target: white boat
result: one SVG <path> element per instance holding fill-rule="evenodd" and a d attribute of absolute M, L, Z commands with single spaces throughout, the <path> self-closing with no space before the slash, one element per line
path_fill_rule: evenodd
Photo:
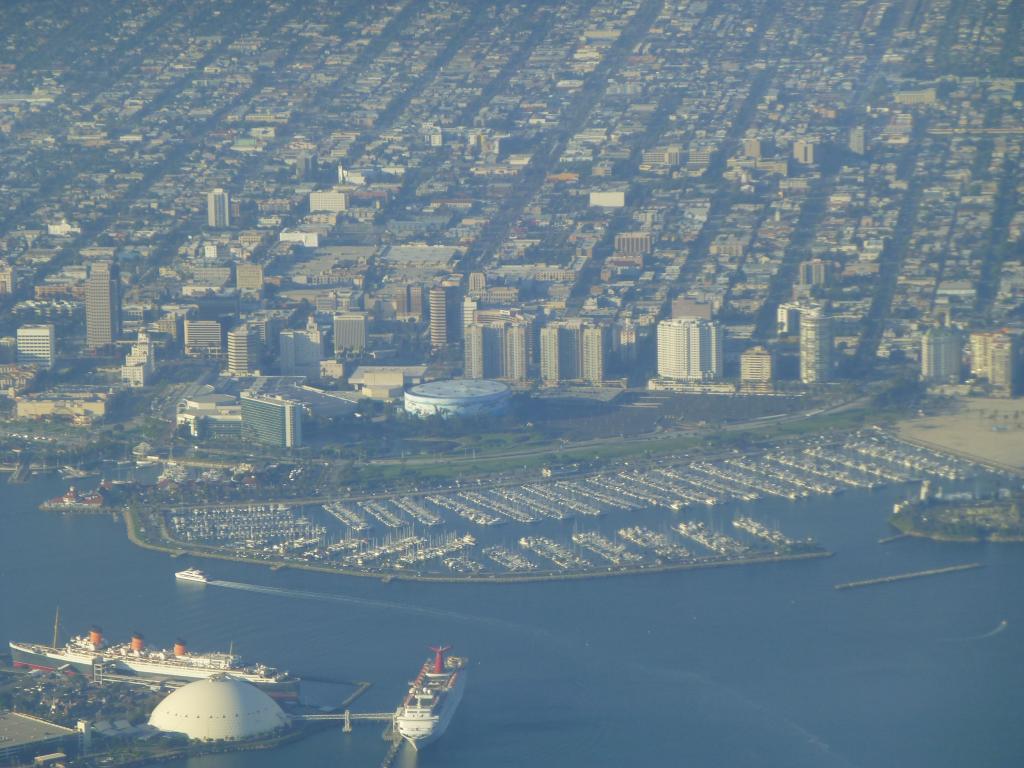
<path fill-rule="evenodd" d="M 204 583 L 208 583 L 209 579 L 200 569 L 190 568 L 175 573 L 175 578 L 178 580 Z"/>
<path fill-rule="evenodd" d="M 461 699 L 465 683 L 466 669 L 466 659 L 452 656 L 445 659 L 444 655 L 448 647 L 432 648 L 435 654 L 434 658 L 426 660 L 416 679 L 411 683 L 409 691 L 395 715 L 394 725 L 399 734 L 417 750 L 438 739 L 446 730 Z"/>

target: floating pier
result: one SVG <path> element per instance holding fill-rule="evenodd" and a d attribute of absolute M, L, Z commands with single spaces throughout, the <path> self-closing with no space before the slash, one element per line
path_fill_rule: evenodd
<path fill-rule="evenodd" d="M 894 575 L 865 580 L 848 582 L 834 585 L 834 589 L 839 590 L 851 589 L 889 583 L 944 574 L 981 568 L 983 563 L 971 563 Z"/>

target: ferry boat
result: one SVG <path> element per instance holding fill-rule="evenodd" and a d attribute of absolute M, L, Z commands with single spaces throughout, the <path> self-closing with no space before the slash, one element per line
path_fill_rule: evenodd
<path fill-rule="evenodd" d="M 94 679 L 103 674 L 133 675 L 149 679 L 190 681 L 208 678 L 219 673 L 228 673 L 259 687 L 274 698 L 292 699 L 298 696 L 299 679 L 283 671 L 261 664 L 246 665 L 234 652 L 191 653 L 183 640 L 177 640 L 172 649 L 153 649 L 146 647 L 142 634 L 134 633 L 129 643 L 110 645 L 105 643 L 101 628 L 93 627 L 87 635 L 73 637 L 62 647 L 58 647 L 56 628 L 53 645 L 13 642 L 9 645 L 14 666 L 53 671 L 59 670 L 82 673 Z"/>
<path fill-rule="evenodd" d="M 194 568 L 190 568 L 175 573 L 175 578 L 178 580 L 204 583 L 208 583 L 209 579 L 201 570 Z"/>
<path fill-rule="evenodd" d="M 466 659 L 454 656 L 444 657 L 450 646 L 431 648 L 435 655 L 424 663 L 417 677 L 410 685 L 409 691 L 395 715 L 394 728 L 416 751 L 440 738 L 446 730 L 462 697 L 466 675 Z"/>

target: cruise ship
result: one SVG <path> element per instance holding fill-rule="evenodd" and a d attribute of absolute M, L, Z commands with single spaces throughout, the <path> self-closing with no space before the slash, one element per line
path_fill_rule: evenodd
<path fill-rule="evenodd" d="M 208 583 L 209 579 L 200 569 L 190 568 L 175 573 L 176 580 L 204 583 Z"/>
<path fill-rule="evenodd" d="M 56 636 L 53 645 L 9 642 L 12 659 L 15 666 L 46 670 L 76 671 L 92 677 L 98 674 L 134 675 L 151 679 L 189 681 L 207 678 L 219 673 L 228 672 L 233 676 L 256 685 L 274 698 L 295 698 L 298 694 L 299 680 L 289 674 L 261 664 L 247 665 L 234 653 L 217 652 L 196 654 L 189 652 L 183 640 L 177 640 L 171 650 L 147 648 L 142 635 L 135 632 L 129 643 L 109 645 L 105 642 L 100 628 L 94 626 L 87 635 L 73 637 L 62 647 L 57 647 Z"/>
<path fill-rule="evenodd" d="M 395 715 L 395 727 L 399 734 L 417 750 L 438 739 L 446 730 L 462 697 L 466 674 L 466 660 L 455 656 L 444 657 L 449 647 L 431 648 L 435 655 L 424 663 L 416 679 L 411 683 L 408 693 Z"/>

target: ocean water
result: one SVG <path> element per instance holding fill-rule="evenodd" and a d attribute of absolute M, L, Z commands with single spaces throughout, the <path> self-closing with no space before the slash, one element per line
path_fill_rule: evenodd
<path fill-rule="evenodd" d="M 136 629 L 161 646 L 183 635 L 196 650 L 234 647 L 248 657 L 302 674 L 374 683 L 353 710 L 392 711 L 432 644 L 447 643 L 471 660 L 465 697 L 446 736 L 419 755 L 404 750 L 395 765 L 455 768 L 485 766 L 871 766 L 1012 766 L 1024 764 L 1024 598 L 1024 545 L 953 545 L 906 539 L 879 546 L 888 509 L 907 490 L 855 491 L 829 500 L 760 502 L 746 511 L 794 536 L 812 535 L 836 556 L 819 560 L 579 581 L 514 585 L 389 583 L 236 564 L 178 559 L 136 548 L 127 541 L 121 523 L 109 517 L 66 517 L 36 511 L 37 502 L 64 490 L 68 484 L 54 477 L 7 486 L 0 510 L 0 639 L 47 640 L 58 603 L 65 633 L 101 623 L 108 638 L 125 638 Z M 378 724 L 365 724 L 348 736 L 335 727 L 273 752 L 219 755 L 165 764 L 174 768 L 230 768 L 274 766 L 377 766 L 385 751 Z M 972 561 L 985 563 L 983 569 L 838 593 L 834 583 Z M 172 572 L 195 563 L 215 579 L 293 590 L 289 595 L 177 583 Z"/>

